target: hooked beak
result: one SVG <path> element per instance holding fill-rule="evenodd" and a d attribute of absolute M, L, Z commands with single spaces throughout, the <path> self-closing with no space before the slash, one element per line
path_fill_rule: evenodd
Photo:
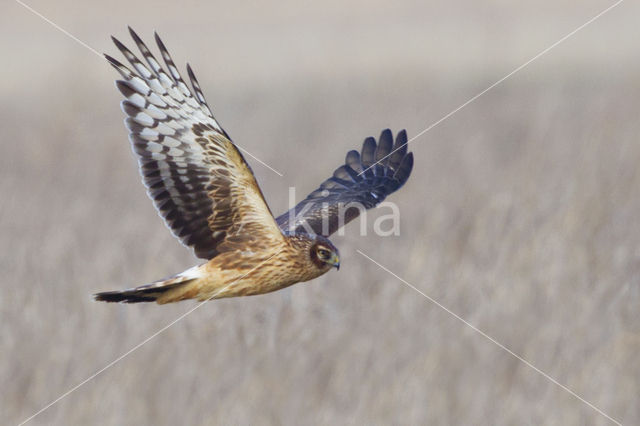
<path fill-rule="evenodd" d="M 338 270 L 339 270 L 340 266 L 340 260 L 337 254 L 334 253 L 331 258 L 329 263 L 333 266 Z"/>

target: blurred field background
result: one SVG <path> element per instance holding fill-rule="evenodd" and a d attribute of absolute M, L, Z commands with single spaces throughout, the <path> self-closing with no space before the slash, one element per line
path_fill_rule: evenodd
<path fill-rule="evenodd" d="M 356 222 L 334 241 L 341 250 L 343 267 L 314 281 L 268 295 L 208 303 L 34 419 L 30 424 L 191 424 L 347 424 L 602 425 L 612 423 L 355 252 L 362 250 L 622 423 L 640 424 L 640 86 L 639 3 L 627 1 L 411 144 L 417 162 L 408 184 L 390 199 L 402 207 L 400 237 L 359 236 Z M 112 33 L 131 46 L 125 25 L 132 25 L 149 44 L 156 28 L 182 69 L 189 60 L 219 121 L 239 144 L 285 175 L 281 177 L 250 160 L 273 211 L 285 211 L 289 186 L 295 186 L 299 198 L 315 188 L 366 137 L 388 127 L 416 134 L 614 2 L 610 1 L 508 1 L 342 2 L 138 2 L 28 1 L 31 6 L 100 52 L 118 53 L 108 38 Z M 97 304 L 91 293 L 141 284 L 184 270 L 198 262 L 167 230 L 144 193 L 122 121 L 114 70 L 108 64 L 13 1 L 5 1 L 0 16 L 0 144 L 0 385 L 0 424 L 20 422 L 194 306 L 190 301 L 170 306 Z"/>

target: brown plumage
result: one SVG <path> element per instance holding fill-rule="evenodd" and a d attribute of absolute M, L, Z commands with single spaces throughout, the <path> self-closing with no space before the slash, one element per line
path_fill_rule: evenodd
<path fill-rule="evenodd" d="M 189 88 L 181 77 L 165 46 L 156 33 L 156 40 L 168 72 L 162 67 L 136 33 L 129 30 L 147 64 L 143 64 L 134 54 L 114 37 L 113 41 L 132 66 L 133 70 L 106 54 L 107 59 L 123 77 L 115 83 L 126 99 L 122 103 L 132 147 L 138 158 L 144 184 L 159 213 L 174 234 L 184 244 L 193 248 L 196 255 L 209 261 L 170 278 L 128 290 L 104 292 L 95 295 L 96 300 L 131 303 L 153 301 L 161 304 L 188 299 L 204 300 L 266 293 L 315 278 L 340 265 L 338 250 L 326 237 L 361 213 L 358 209 L 347 209 L 343 224 L 339 219 L 344 206 L 356 202 L 366 208 L 372 208 L 404 184 L 411 173 L 414 157 L 406 151 L 407 133 L 401 130 L 394 143 L 390 130 L 383 131 L 377 144 L 373 138 L 366 139 L 361 152 L 349 151 L 344 164 L 314 192 L 290 211 L 275 220 L 247 162 L 211 113 L 191 68 L 187 67 L 193 89 Z"/>

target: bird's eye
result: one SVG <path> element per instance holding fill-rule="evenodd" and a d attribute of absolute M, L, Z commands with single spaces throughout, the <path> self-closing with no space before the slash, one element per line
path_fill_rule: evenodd
<path fill-rule="evenodd" d="M 321 248 L 320 247 L 317 251 L 318 256 L 323 259 L 327 259 L 330 257 L 330 253 L 328 250 Z"/>

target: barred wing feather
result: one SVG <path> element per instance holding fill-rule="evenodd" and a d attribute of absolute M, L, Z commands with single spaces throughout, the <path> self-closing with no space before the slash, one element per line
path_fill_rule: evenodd
<path fill-rule="evenodd" d="M 333 176 L 326 180 L 314 191 L 289 211 L 279 216 L 276 220 L 281 229 L 286 232 L 311 232 L 327 237 L 335 232 L 342 226 L 359 216 L 361 210 L 373 208 L 380 203 L 390 194 L 398 190 L 409 178 L 413 165 L 413 153 L 407 153 L 407 137 L 405 129 L 399 132 L 394 143 L 391 131 L 387 128 L 381 134 L 377 143 L 373 136 L 365 139 L 361 152 L 353 150 L 347 153 L 345 163 L 334 171 Z"/>
<path fill-rule="evenodd" d="M 137 155 L 144 184 L 160 215 L 176 237 L 184 244 L 192 247 L 198 257 L 209 259 L 224 251 L 233 249 L 238 238 L 253 240 L 270 241 L 283 237 L 268 207 L 252 172 L 242 155 L 216 120 L 206 102 L 201 89 L 190 66 L 188 72 L 193 90 L 189 88 L 180 75 L 164 44 L 156 34 L 156 40 L 168 72 L 163 68 L 137 34 L 130 28 L 130 32 L 146 63 L 141 62 L 130 50 L 114 37 L 113 41 L 133 68 L 129 68 L 110 56 L 104 55 L 123 78 L 115 83 L 125 98 L 121 106 L 127 116 L 125 120 L 133 150 Z"/>

